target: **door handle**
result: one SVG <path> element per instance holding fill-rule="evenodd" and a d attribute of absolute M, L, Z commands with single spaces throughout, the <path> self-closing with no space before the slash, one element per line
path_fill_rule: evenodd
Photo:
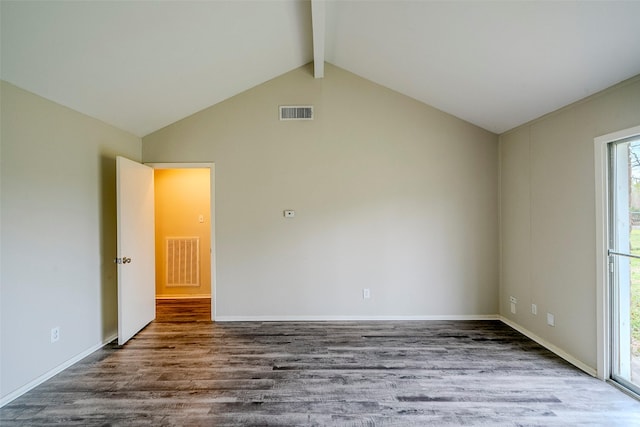
<path fill-rule="evenodd" d="M 122 258 L 116 258 L 114 259 L 114 263 L 119 264 L 126 264 L 131 263 L 132 259 L 129 257 L 124 257 Z"/>

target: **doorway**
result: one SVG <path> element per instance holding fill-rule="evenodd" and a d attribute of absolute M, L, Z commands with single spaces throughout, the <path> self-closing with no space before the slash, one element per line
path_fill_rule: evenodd
<path fill-rule="evenodd" d="M 213 164 L 150 164 L 154 169 L 155 205 L 156 304 L 156 321 L 213 321 L 215 308 L 213 224 Z"/>

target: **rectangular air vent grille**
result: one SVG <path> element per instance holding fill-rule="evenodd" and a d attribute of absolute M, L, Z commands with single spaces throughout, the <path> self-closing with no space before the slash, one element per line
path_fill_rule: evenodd
<path fill-rule="evenodd" d="M 172 287 L 183 286 L 199 286 L 199 273 L 200 269 L 199 250 L 199 237 L 168 237 L 166 240 L 166 286 Z"/>
<path fill-rule="evenodd" d="M 313 106 L 280 106 L 280 120 L 313 120 Z"/>

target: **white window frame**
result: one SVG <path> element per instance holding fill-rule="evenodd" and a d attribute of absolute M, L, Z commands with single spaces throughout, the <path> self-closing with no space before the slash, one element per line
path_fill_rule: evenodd
<path fill-rule="evenodd" d="M 640 125 L 594 138 L 595 191 L 596 224 L 596 287 L 597 293 L 596 297 L 597 325 L 597 377 L 602 380 L 609 380 L 611 372 L 610 331 L 611 325 L 610 298 L 608 282 L 608 268 L 609 216 L 608 208 L 609 192 L 608 161 L 608 145 L 613 142 L 633 137 L 640 136 Z"/>

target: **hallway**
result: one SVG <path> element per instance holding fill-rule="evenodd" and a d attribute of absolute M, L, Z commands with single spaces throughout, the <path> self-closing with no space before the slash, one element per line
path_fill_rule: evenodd
<path fill-rule="evenodd" d="M 156 323 L 171 322 L 211 322 L 211 298 L 191 298 L 189 299 L 156 299 Z"/>

